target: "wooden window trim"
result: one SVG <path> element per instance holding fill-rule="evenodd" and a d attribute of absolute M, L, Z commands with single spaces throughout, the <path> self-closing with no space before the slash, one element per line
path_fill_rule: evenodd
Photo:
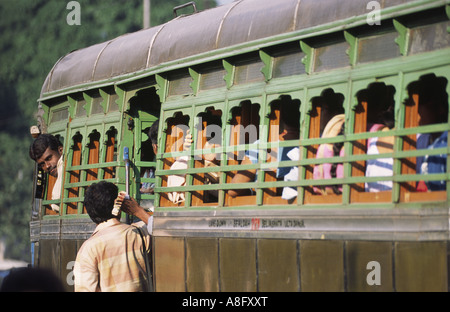
<path fill-rule="evenodd" d="M 71 166 L 80 166 L 82 161 L 82 136 L 78 134 L 73 137 L 73 142 L 71 154 Z M 69 183 L 77 183 L 81 181 L 81 170 L 68 171 L 69 175 Z M 78 214 L 77 202 L 68 202 L 66 206 L 66 214 Z M 73 187 L 67 189 L 68 193 L 68 198 L 77 198 L 79 195 L 79 187 Z"/>
<path fill-rule="evenodd" d="M 105 157 L 105 161 L 106 163 L 115 161 L 114 160 L 114 156 L 116 140 L 117 131 L 116 129 L 112 129 L 107 132 L 106 150 Z M 109 179 L 114 178 L 115 174 L 115 168 L 113 167 L 108 167 L 104 169 L 104 179 Z"/>

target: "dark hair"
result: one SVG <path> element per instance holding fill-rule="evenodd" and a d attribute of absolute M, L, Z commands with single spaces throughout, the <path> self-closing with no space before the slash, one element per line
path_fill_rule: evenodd
<path fill-rule="evenodd" d="M 45 292 L 65 292 L 64 287 L 60 279 L 51 271 L 47 269 L 26 267 L 27 268 L 18 268 L 12 269 L 8 275 L 3 280 L 0 292 L 34 292 L 38 291 Z"/>
<path fill-rule="evenodd" d="M 395 103 L 394 97 L 396 90 L 392 85 L 387 85 L 383 82 L 373 82 L 368 85 L 366 89 L 361 90 L 357 92 L 356 96 L 359 102 L 367 102 L 367 122 L 371 124 L 376 123 L 380 123 L 386 126 L 391 129 L 394 127 L 395 123 L 394 109 Z"/>
<path fill-rule="evenodd" d="M 446 91 L 446 87 L 448 82 L 445 77 L 438 77 L 433 73 L 420 76 L 418 80 L 410 83 L 407 87 L 410 98 L 412 94 L 419 94 L 419 105 L 431 105 L 430 109 L 434 109 L 436 113 L 436 122 L 439 123 L 448 121 L 448 95 Z"/>
<path fill-rule="evenodd" d="M 282 95 L 280 97 L 281 104 L 280 108 L 281 114 L 281 119 L 284 124 L 290 127 L 292 127 L 298 129 L 300 128 L 300 101 L 296 99 L 292 99 L 290 96 Z"/>
<path fill-rule="evenodd" d="M 29 153 L 30 158 L 36 161 L 43 155 L 46 150 L 50 147 L 50 149 L 57 152 L 59 147 L 63 144 L 54 136 L 50 134 L 41 134 L 36 138 L 30 146 Z"/>
<path fill-rule="evenodd" d="M 85 194 L 84 203 L 86 207 L 87 212 L 93 222 L 97 224 L 101 223 L 115 217 L 112 213 L 114 202 L 118 195 L 118 190 L 117 186 L 110 182 L 102 181 L 93 184 L 86 190 Z"/>
<path fill-rule="evenodd" d="M 152 125 L 149 130 L 149 137 L 151 141 L 152 144 L 157 144 L 158 134 L 159 120 L 156 120 Z"/>
<path fill-rule="evenodd" d="M 340 114 L 344 114 L 345 110 L 343 106 L 344 99 L 345 99 L 343 94 L 339 93 L 335 93 L 335 91 L 331 88 L 325 88 L 321 93 L 320 97 L 316 97 L 312 98 L 312 101 L 320 99 L 320 100 L 322 104 L 322 109 L 326 109 L 330 112 L 330 116 L 334 116 Z"/>

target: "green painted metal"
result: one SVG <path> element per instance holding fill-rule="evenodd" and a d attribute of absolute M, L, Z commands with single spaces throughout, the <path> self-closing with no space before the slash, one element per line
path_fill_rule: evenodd
<path fill-rule="evenodd" d="M 159 200 L 159 192 L 176 191 L 187 191 L 185 208 L 191 204 L 191 192 L 201 190 L 219 190 L 219 207 L 224 205 L 224 189 L 255 187 L 258 207 L 263 206 L 262 189 L 271 187 L 296 186 L 298 190 L 298 202 L 303 203 L 305 188 L 313 185 L 344 184 L 343 204 L 349 204 L 350 184 L 377 181 L 392 180 L 394 184 L 392 195 L 393 203 L 399 195 L 399 183 L 406 181 L 416 181 L 424 178 L 418 175 L 400 176 L 400 163 L 401 159 L 449 152 L 444 149 L 432 151 L 402 151 L 402 137 L 413 134 L 449 130 L 449 125 L 434 125 L 411 129 L 403 129 L 403 100 L 406 96 L 405 87 L 423 73 L 434 72 L 449 77 L 448 48 L 417 55 L 408 55 L 410 30 L 396 17 L 422 10 L 443 6 L 448 16 L 449 9 L 446 1 L 430 1 L 420 0 L 382 8 L 383 22 L 391 22 L 398 35 L 396 40 L 403 59 L 391 59 L 375 63 L 357 64 L 359 38 L 353 28 L 363 26 L 365 16 L 348 17 L 325 24 L 299 29 L 293 32 L 276 34 L 212 51 L 206 51 L 130 73 L 75 85 L 43 93 L 40 100 L 44 111 L 43 120 L 55 134 L 57 130 L 63 135 L 62 124 L 49 124 L 51 110 L 57 108 L 49 104 L 51 99 L 61 97 L 67 104 L 71 120 L 64 136 L 66 142 L 70 142 L 74 134 L 79 132 L 83 137 L 82 145 L 86 146 L 89 133 L 97 131 L 103 136 L 109 126 L 117 129 L 117 161 L 111 163 L 87 164 L 88 155 L 85 148 L 81 166 L 69 166 L 71 154 L 67 146 L 66 151 L 68 164 L 65 170 L 82 170 L 81 182 L 71 183 L 66 179 L 66 188 L 77 187 L 83 189 L 92 182 L 84 181 L 86 170 L 97 168 L 101 175 L 106 167 L 117 167 L 116 180 L 123 189 L 124 179 L 123 147 L 129 147 L 135 168 L 157 165 L 156 179 L 139 178 L 135 169 L 131 191 L 137 197 Z M 141 122 L 145 119 L 142 115 L 130 117 L 130 102 L 143 88 L 154 87 L 161 103 L 159 146 L 163 147 L 167 136 L 164 131 L 165 121 L 176 113 L 190 116 L 189 127 L 195 130 L 195 117 L 209 106 L 222 111 L 222 147 L 215 150 L 223 159 L 221 166 L 212 168 L 193 168 L 193 158 L 210 151 L 193 149 L 187 152 L 158 153 L 156 162 L 140 162 Z M 262 171 L 266 168 L 299 166 L 299 175 L 305 178 L 305 167 L 325 163 L 344 162 L 345 178 L 323 181 L 303 180 L 292 182 L 266 182 L 263 174 L 258 175 L 258 180 L 252 183 L 235 185 L 191 185 L 195 174 L 218 171 L 223 182 L 228 171 L 254 169 Z M 379 134 L 367 133 L 354 134 L 354 108 L 357 103 L 355 97 L 356 92 L 374 81 L 381 81 L 396 87 L 396 129 Z M 309 120 L 308 113 L 311 108 L 311 99 L 328 86 L 345 96 L 344 106 L 346 113 L 346 135 L 327 139 L 308 139 Z M 267 143 L 269 103 L 283 94 L 290 95 L 301 102 L 301 132 L 299 141 L 275 143 Z M 228 124 L 231 109 L 240 106 L 245 100 L 260 105 L 259 113 L 261 130 L 259 146 L 248 144 L 237 146 L 229 146 L 227 139 L 231 133 Z M 348 67 L 324 72 L 315 72 L 314 67 L 316 48 L 311 42 L 315 37 L 331 33 L 342 33 L 348 44 Z M 274 58 L 269 51 L 288 42 L 297 42 L 305 55 L 302 62 L 305 66 L 306 74 L 274 79 L 272 71 Z M 235 69 L 234 60 L 255 50 L 263 64 L 261 70 L 266 81 L 239 85 L 234 84 Z M 351 177 L 351 162 L 364 161 L 378 157 L 394 157 L 394 176 L 387 178 Z M 184 155 L 190 156 L 190 168 L 183 172 L 187 174 L 186 186 L 171 188 L 161 188 L 161 177 L 182 172 L 162 170 L 162 160 L 167 157 L 178 157 Z M 354 141 L 368 138 L 394 135 L 396 139 L 394 152 L 377 156 L 355 155 L 351 153 Z M 198 65 L 206 66 L 213 61 L 221 62 L 225 71 L 226 90 L 199 91 L 200 75 Z M 185 68 L 193 79 L 191 85 L 192 95 L 168 97 L 168 72 Z M 344 142 L 346 156 L 339 159 L 306 159 L 306 148 L 312 144 Z M 266 165 L 266 149 L 277 146 L 298 146 L 300 150 L 300 160 Z M 228 165 L 225 160 L 228 153 L 242 151 L 259 148 L 260 161 L 255 165 Z M 102 99 L 100 104 L 105 115 L 100 118 L 90 114 L 94 98 L 87 92 L 97 90 Z M 140 195 L 138 191 L 139 182 L 154 182 L 158 185 L 155 195 Z M 107 87 L 113 87 L 118 99 L 113 103 L 119 107 L 119 112 L 108 113 L 111 94 L 105 91 Z M 85 100 L 85 116 L 75 116 L 79 96 Z M 426 180 L 447 179 L 448 174 L 429 175 Z M 127 125 L 132 117 L 136 127 L 129 129 Z M 105 158 L 105 149 L 100 148 L 100 157 Z M 47 205 L 53 201 L 42 201 Z M 82 194 L 77 200 L 82 201 Z"/>

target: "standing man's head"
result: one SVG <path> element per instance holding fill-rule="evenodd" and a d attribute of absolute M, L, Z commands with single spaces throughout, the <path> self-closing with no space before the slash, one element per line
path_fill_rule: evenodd
<path fill-rule="evenodd" d="M 112 218 L 119 218 L 121 214 L 117 217 L 112 214 L 112 211 L 114 207 L 114 202 L 118 195 L 118 190 L 117 186 L 110 182 L 102 181 L 93 184 L 86 190 L 85 194 L 84 203 L 88 214 L 94 223 L 99 224 Z"/>
<path fill-rule="evenodd" d="M 48 134 L 40 134 L 31 145 L 29 151 L 30 158 L 32 158 L 44 171 L 49 173 L 51 176 L 58 177 L 57 165 L 59 160 L 62 155 L 63 151 L 63 147 L 61 143 L 55 136 Z"/>

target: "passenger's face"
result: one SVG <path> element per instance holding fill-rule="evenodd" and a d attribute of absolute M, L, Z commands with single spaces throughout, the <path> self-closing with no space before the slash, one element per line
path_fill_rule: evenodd
<path fill-rule="evenodd" d="M 57 152 L 48 147 L 41 157 L 37 159 L 37 163 L 44 171 L 49 173 L 52 177 L 58 177 L 57 166 L 58 161 L 62 154 L 62 147 L 59 148 Z"/>
<path fill-rule="evenodd" d="M 431 102 L 427 102 L 429 103 L 420 103 L 418 109 L 418 115 L 419 119 L 418 121 L 419 125 L 427 125 L 436 123 L 436 114 L 439 112 L 434 111 L 435 109 Z"/>

